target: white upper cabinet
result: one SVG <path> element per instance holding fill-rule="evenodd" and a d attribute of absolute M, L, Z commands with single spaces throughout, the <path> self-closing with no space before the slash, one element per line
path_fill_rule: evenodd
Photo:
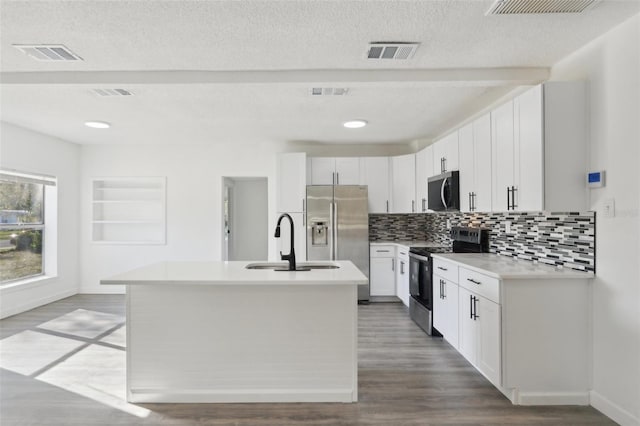
<path fill-rule="evenodd" d="M 424 212 L 428 211 L 428 178 L 434 175 L 433 164 L 433 144 L 416 153 L 416 201 L 418 205 L 417 212 Z"/>
<path fill-rule="evenodd" d="M 306 178 L 307 174 L 306 169 L 307 162 L 305 153 L 284 153 L 277 156 L 277 212 L 303 212 L 305 207 L 304 205 L 306 198 Z"/>
<path fill-rule="evenodd" d="M 460 195 L 461 211 L 466 212 L 476 211 L 481 212 L 490 212 L 492 207 L 492 185 L 491 178 L 492 174 L 491 141 L 491 116 L 487 114 L 478 119 L 459 130 L 459 155 L 460 177 Z"/>
<path fill-rule="evenodd" d="M 514 209 L 522 211 L 542 210 L 544 201 L 543 186 L 543 123 L 542 86 L 536 86 L 514 99 L 514 120 L 515 152 L 514 171 L 516 188 Z"/>
<path fill-rule="evenodd" d="M 492 203 L 494 211 L 500 211 L 513 210 L 513 191 L 515 187 L 515 146 L 514 123 L 514 102 L 510 101 L 491 112 L 492 146 L 493 191 L 492 192 Z"/>
<path fill-rule="evenodd" d="M 309 159 L 309 165 L 310 185 L 331 185 L 335 184 L 335 158 L 323 157 L 314 157 Z"/>
<path fill-rule="evenodd" d="M 433 144 L 433 166 L 435 175 L 454 170 L 459 170 L 458 147 L 458 132 L 457 130 Z"/>
<path fill-rule="evenodd" d="M 336 158 L 336 184 L 343 185 L 358 185 L 360 182 L 360 172 L 361 162 L 360 158 L 348 157 L 346 158 Z"/>
<path fill-rule="evenodd" d="M 412 213 L 417 212 L 415 196 L 416 195 L 415 186 L 416 181 L 415 178 L 415 154 L 392 157 L 392 213 Z"/>
<path fill-rule="evenodd" d="M 491 112 L 493 175 L 493 211 L 515 210 L 520 211 L 581 211 L 587 208 L 587 190 L 584 183 L 587 165 L 585 144 L 587 133 L 585 88 L 583 82 L 553 82 L 532 88 Z"/>
<path fill-rule="evenodd" d="M 360 184 L 368 186 L 368 197 L 369 213 L 390 213 L 390 181 L 391 177 L 389 171 L 390 158 L 386 157 L 363 157 L 361 160 L 360 174 L 361 172 Z"/>
<path fill-rule="evenodd" d="M 345 185 L 356 185 L 360 183 L 360 158 L 354 157 L 339 158 L 327 157 L 313 157 L 309 159 L 310 181 L 310 185 L 331 185 L 336 184 Z"/>

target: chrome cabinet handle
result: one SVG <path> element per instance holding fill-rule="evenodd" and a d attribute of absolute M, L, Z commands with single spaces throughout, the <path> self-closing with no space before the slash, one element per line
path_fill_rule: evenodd
<path fill-rule="evenodd" d="M 424 198 L 422 198 L 422 212 L 426 212 L 426 199 Z"/>
<path fill-rule="evenodd" d="M 389 202 L 387 199 L 386 204 L 386 212 L 389 213 Z"/>
<path fill-rule="evenodd" d="M 412 209 L 411 207 L 412 213 L 415 213 L 415 200 L 412 200 Z"/>
<path fill-rule="evenodd" d="M 392 271 L 395 271 L 395 259 L 392 258 L 391 260 L 392 266 Z"/>
<path fill-rule="evenodd" d="M 444 271 L 448 271 L 448 269 L 440 266 L 437 267 L 437 268 Z"/>
<path fill-rule="evenodd" d="M 400 273 L 403 274 L 405 273 L 404 268 L 405 262 L 401 261 L 400 264 Z"/>
<path fill-rule="evenodd" d="M 481 282 L 470 278 L 467 278 L 467 281 L 471 282 L 477 285 L 481 285 Z"/>
<path fill-rule="evenodd" d="M 336 172 L 336 184 L 339 185 L 339 172 Z"/>
<path fill-rule="evenodd" d="M 391 251 L 389 250 L 383 250 L 377 249 L 376 252 L 381 253 L 387 253 Z"/>

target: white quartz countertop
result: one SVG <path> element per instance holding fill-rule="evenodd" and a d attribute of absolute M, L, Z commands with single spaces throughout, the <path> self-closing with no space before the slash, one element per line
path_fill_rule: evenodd
<path fill-rule="evenodd" d="M 368 283 L 367 277 L 350 261 L 323 262 L 319 261 L 309 262 L 298 262 L 299 267 L 306 263 L 321 264 L 337 264 L 339 269 L 315 269 L 308 271 L 277 271 L 269 269 L 245 269 L 248 264 L 266 262 L 230 261 L 167 261 L 153 264 L 116 275 L 99 281 L 104 285 L 168 284 L 179 285 L 226 285 L 230 284 L 261 285 L 356 285 Z M 279 263 L 286 267 L 287 262 L 267 262 L 271 263 Z"/>
<path fill-rule="evenodd" d="M 446 254 L 432 254 L 433 258 L 441 259 L 447 261 L 456 263 L 460 266 L 500 279 L 506 280 L 511 279 L 589 279 L 594 278 L 594 274 L 590 272 L 585 272 L 567 268 L 558 268 L 550 265 L 489 253 L 448 253 Z"/>
<path fill-rule="evenodd" d="M 408 247 L 440 247 L 445 244 L 439 244 L 435 242 L 431 241 L 417 240 L 379 240 L 377 241 L 371 241 L 370 246 L 388 245 L 392 245 Z"/>

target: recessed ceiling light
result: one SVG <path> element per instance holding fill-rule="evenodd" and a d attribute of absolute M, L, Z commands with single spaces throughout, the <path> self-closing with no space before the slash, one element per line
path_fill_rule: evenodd
<path fill-rule="evenodd" d="M 361 128 L 367 125 L 369 123 L 365 120 L 360 119 L 356 120 L 353 120 L 342 123 L 344 127 L 353 129 L 357 128 Z"/>
<path fill-rule="evenodd" d="M 87 127 L 99 129 L 106 129 L 111 127 L 110 123 L 105 122 L 101 121 L 88 121 L 84 123 Z"/>

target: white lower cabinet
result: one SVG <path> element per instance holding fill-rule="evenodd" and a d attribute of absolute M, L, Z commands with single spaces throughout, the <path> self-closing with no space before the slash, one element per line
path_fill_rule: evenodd
<path fill-rule="evenodd" d="M 453 347 L 458 348 L 459 346 L 458 338 L 459 334 L 458 327 L 458 310 L 459 288 L 457 284 L 434 274 L 433 279 L 434 290 L 433 311 L 434 326 Z"/>
<path fill-rule="evenodd" d="M 372 245 L 370 249 L 370 296 L 395 296 L 397 292 L 396 287 L 395 263 L 396 263 L 395 247 L 390 245 Z"/>
<path fill-rule="evenodd" d="M 459 351 L 468 360 L 496 386 L 501 386 L 501 357 L 500 336 L 501 332 L 500 315 L 500 305 L 488 299 L 460 287 L 459 292 L 459 324 L 460 330 Z"/>
<path fill-rule="evenodd" d="M 396 296 L 402 301 L 405 306 L 409 306 L 410 293 L 409 284 L 410 277 L 409 264 L 409 247 L 402 246 L 397 249 L 398 254 L 396 264 L 397 265 L 396 272 Z"/>
<path fill-rule="evenodd" d="M 517 278 L 501 279 L 487 273 L 482 273 L 465 265 L 434 258 L 434 326 L 470 363 L 515 404 L 530 405 L 589 405 L 589 361 L 587 357 L 589 341 L 589 275 L 562 278 L 559 271 L 556 277 L 532 277 L 531 266 L 524 263 L 522 275 Z M 483 260 L 486 266 L 491 260 Z M 497 265 L 504 261 L 496 260 Z"/>

